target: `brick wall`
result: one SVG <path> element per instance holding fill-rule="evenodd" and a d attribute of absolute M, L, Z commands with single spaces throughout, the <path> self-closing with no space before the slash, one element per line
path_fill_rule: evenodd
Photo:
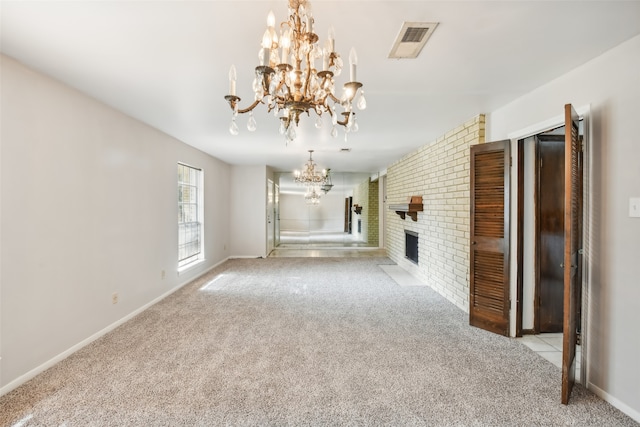
<path fill-rule="evenodd" d="M 469 312 L 469 242 L 470 224 L 469 187 L 470 183 L 469 170 L 470 146 L 484 142 L 485 128 L 485 115 L 479 115 L 388 167 L 387 174 L 387 204 L 406 203 L 410 196 L 423 196 L 424 211 L 419 213 L 416 223 L 408 217 L 404 221 L 394 211 L 388 210 L 386 223 L 388 240 L 386 244 L 388 256 L 463 310 Z M 405 229 L 419 233 L 419 262 L 417 266 L 404 257 Z"/>
<path fill-rule="evenodd" d="M 368 208 L 366 212 L 367 218 L 367 227 L 368 237 L 367 241 L 370 246 L 379 246 L 379 199 L 378 182 L 377 180 L 373 182 L 369 182 L 368 189 Z"/>

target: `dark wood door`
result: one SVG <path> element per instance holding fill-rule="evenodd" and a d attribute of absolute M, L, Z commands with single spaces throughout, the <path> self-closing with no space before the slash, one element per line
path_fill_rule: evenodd
<path fill-rule="evenodd" d="M 542 333 L 563 332 L 563 312 L 564 272 L 562 267 L 564 252 L 564 135 L 539 135 L 537 139 L 536 151 L 537 175 L 537 239 L 536 251 L 537 263 L 536 300 L 535 320 L 534 331 Z"/>
<path fill-rule="evenodd" d="M 349 197 L 345 198 L 345 217 L 344 230 L 345 232 L 350 234 L 352 230 L 352 197 Z"/>
<path fill-rule="evenodd" d="M 571 104 L 566 104 L 565 109 L 565 180 L 564 247 L 564 311 L 563 334 L 562 381 L 561 403 L 567 404 L 575 381 L 575 355 L 577 332 L 578 295 L 579 259 L 578 255 L 580 239 L 581 195 L 581 184 L 580 179 L 582 166 L 580 162 L 579 150 L 581 152 L 579 133 L 578 116 Z"/>
<path fill-rule="evenodd" d="M 509 214 L 510 140 L 482 144 L 471 147 L 470 185 L 470 324 L 503 335 L 508 335 L 509 331 Z"/>
<path fill-rule="evenodd" d="M 350 211 L 349 202 L 349 197 L 345 198 L 344 215 L 344 232 L 347 233 L 349 232 L 349 216 Z"/>

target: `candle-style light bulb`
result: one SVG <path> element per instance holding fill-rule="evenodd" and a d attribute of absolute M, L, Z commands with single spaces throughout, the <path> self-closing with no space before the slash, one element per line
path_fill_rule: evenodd
<path fill-rule="evenodd" d="M 274 11 L 270 11 L 267 18 L 267 25 L 268 27 L 273 28 L 275 25 L 275 16 L 273 12 Z"/>
<path fill-rule="evenodd" d="M 229 75 L 229 87 L 230 95 L 236 96 L 236 85 L 237 75 L 235 65 L 230 66 Z"/>
<path fill-rule="evenodd" d="M 271 49 L 272 45 L 272 41 L 271 34 L 269 29 L 266 29 L 263 35 L 261 46 L 266 49 Z"/>
<path fill-rule="evenodd" d="M 350 71 L 350 81 L 353 82 L 357 81 L 356 77 L 357 55 L 355 49 L 356 48 L 351 48 L 350 55 L 349 53 Z"/>
<path fill-rule="evenodd" d="M 330 52 L 335 52 L 335 29 L 332 27 L 330 27 L 328 31 L 328 38 L 329 42 Z"/>
<path fill-rule="evenodd" d="M 262 65 L 266 66 L 270 66 L 270 59 L 272 43 L 271 33 L 269 27 L 265 32 L 263 36 L 262 43 L 262 56 L 261 61 Z"/>
<path fill-rule="evenodd" d="M 331 50 L 331 44 L 330 40 L 326 39 L 325 44 L 323 51 L 323 70 L 327 71 L 329 69 Z"/>
<path fill-rule="evenodd" d="M 287 31 L 283 32 L 281 36 L 282 56 L 282 63 L 289 63 L 288 59 L 290 46 L 291 45 L 290 32 L 288 29 Z"/>

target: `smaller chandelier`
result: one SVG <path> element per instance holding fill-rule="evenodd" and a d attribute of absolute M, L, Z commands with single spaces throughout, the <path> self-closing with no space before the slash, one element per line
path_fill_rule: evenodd
<path fill-rule="evenodd" d="M 318 186 L 312 185 L 311 185 L 307 187 L 307 190 L 304 196 L 305 202 L 307 204 L 316 206 L 320 204 L 320 200 L 321 194 L 320 194 Z"/>
<path fill-rule="evenodd" d="M 316 128 L 322 127 L 322 113 L 328 113 L 332 119 L 331 137 L 337 137 L 337 125 L 343 126 L 346 132 L 356 132 L 358 128 L 353 110 L 355 96 L 360 88 L 360 95 L 355 104 L 361 111 L 367 107 L 362 89 L 362 83 L 356 81 L 357 56 L 355 50 L 351 50 L 349 57 L 350 67 L 350 79 L 344 86 L 342 95 L 335 96 L 335 77 L 341 74 L 343 61 L 335 51 L 335 38 L 333 29 L 329 29 L 329 35 L 323 47 L 319 44 L 319 37 L 314 31 L 314 20 L 308 0 L 289 0 L 289 18 L 279 25 L 280 31 L 277 35 L 274 13 L 270 12 L 267 19 L 267 27 L 262 40 L 262 48 L 259 52 L 259 66 L 255 67 L 253 86 L 254 102 L 246 108 L 240 109 L 238 105 L 241 99 L 236 95 L 236 69 L 232 64 L 229 74 L 229 95 L 225 96 L 233 112 L 231 124 L 229 130 L 232 135 L 236 135 L 240 132 L 235 120 L 238 114 L 251 113 L 246 127 L 251 131 L 256 131 L 257 124 L 252 111 L 259 104 L 265 104 L 268 112 L 273 111 L 280 121 L 279 132 L 285 136 L 288 143 L 296 138 L 296 130 L 301 114 L 314 111 L 317 116 L 315 124 Z M 338 119 L 337 105 L 344 110 L 341 114 L 343 120 Z M 322 65 L 316 65 L 316 60 L 322 58 Z"/>
<path fill-rule="evenodd" d="M 308 150 L 310 154 L 309 159 L 305 165 L 303 170 L 301 171 L 298 170 L 294 171 L 294 180 L 296 183 L 313 186 L 321 186 L 327 183 L 328 178 L 328 174 L 327 170 L 323 170 L 320 172 L 316 171 L 316 165 L 312 158 L 312 154 L 315 150 Z"/>

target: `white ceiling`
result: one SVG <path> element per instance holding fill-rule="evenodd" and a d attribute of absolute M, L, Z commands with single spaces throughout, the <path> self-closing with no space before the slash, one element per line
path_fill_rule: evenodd
<path fill-rule="evenodd" d="M 278 23 L 286 18 L 287 0 L 239 1 L 141 1 L 1 1 L 1 48 L 2 52 L 174 137 L 231 164 L 269 165 L 282 172 L 300 168 L 308 157 L 307 149 L 315 149 L 314 157 L 320 168 L 331 168 L 333 172 L 376 172 L 476 115 L 489 112 L 580 65 L 640 33 L 640 1 L 475 1 L 312 0 L 316 31 L 324 42 L 329 26 L 335 27 L 337 51 L 347 64 L 350 47 L 355 47 L 358 54 L 358 78 L 363 84 L 369 108 L 358 113 L 359 132 L 331 139 L 328 117 L 321 131 L 313 127 L 314 118 L 302 117 L 297 140 L 287 147 L 274 117 L 257 108 L 258 129 L 254 134 L 246 130 L 247 115 L 238 117 L 241 133 L 233 138 L 228 132 L 232 112 L 223 97 L 228 93 L 228 69 L 234 63 L 238 71 L 238 95 L 243 98 L 242 108 L 252 100 L 251 83 L 268 11 L 273 10 Z M 394 60 L 386 58 L 403 21 L 440 22 L 418 59 Z M 339 152 L 343 146 L 353 149 L 347 155 Z M 344 74 L 336 81 L 340 87 L 347 79 Z"/>

